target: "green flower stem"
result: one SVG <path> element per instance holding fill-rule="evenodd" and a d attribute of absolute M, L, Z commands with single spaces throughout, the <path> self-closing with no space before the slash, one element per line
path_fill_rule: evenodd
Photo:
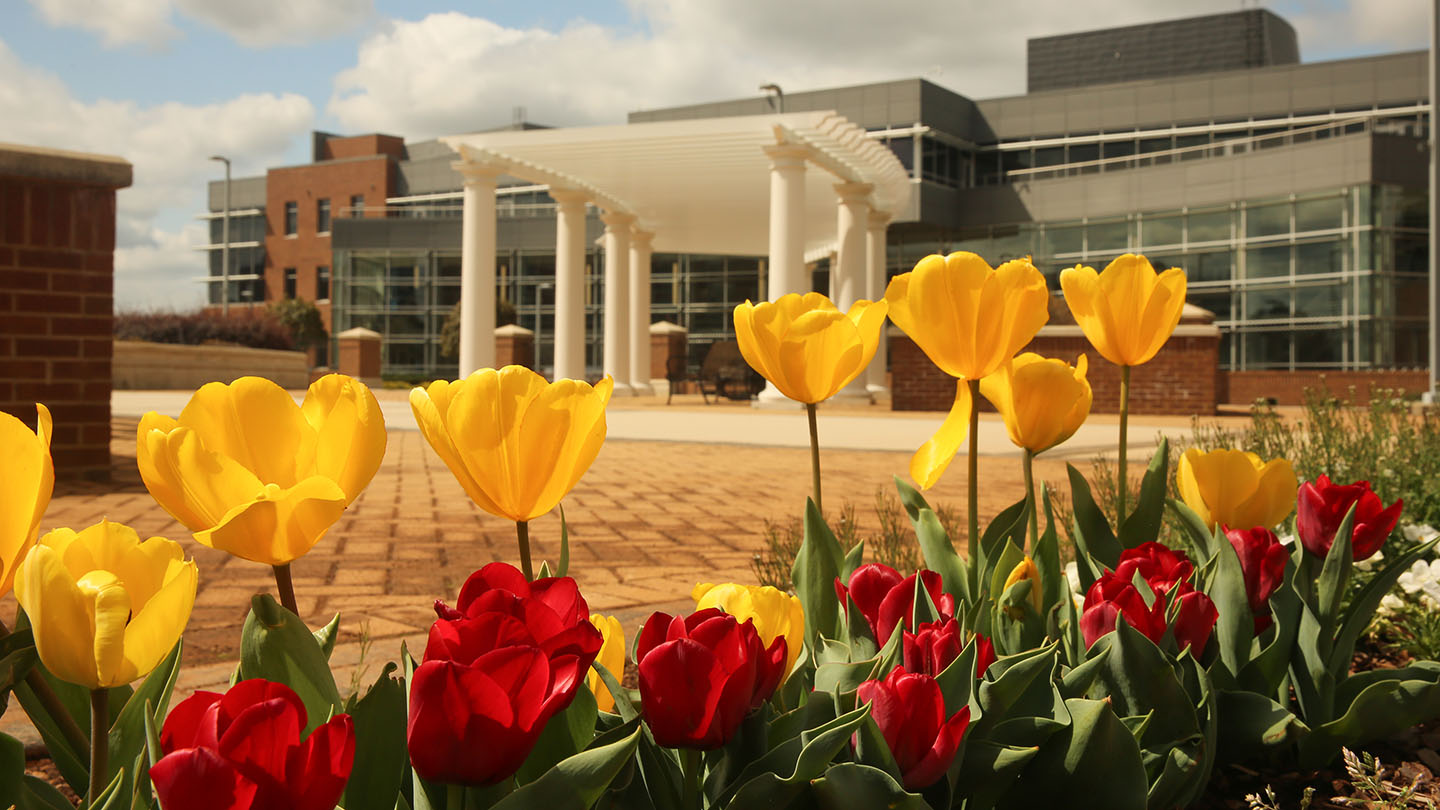
<path fill-rule="evenodd" d="M 446 810 L 464 810 L 466 794 L 466 790 L 465 786 L 457 784 L 449 784 L 447 787 L 447 793 Z"/>
<path fill-rule="evenodd" d="M 87 802 L 92 806 L 106 786 L 106 772 L 108 768 L 108 690 L 103 688 L 90 690 L 91 717 L 89 790 L 87 796 Z"/>
<path fill-rule="evenodd" d="M 516 521 L 517 541 L 521 559 L 521 567 L 523 574 L 527 581 L 533 581 L 534 578 L 531 559 L 529 536 L 528 521 Z"/>
<path fill-rule="evenodd" d="M 290 568 L 290 563 L 275 565 L 273 568 L 281 603 L 285 608 L 298 616 L 298 610 Z"/>
<path fill-rule="evenodd" d="M 817 405 L 813 403 L 806 403 L 809 426 L 811 451 L 812 473 L 812 480 L 814 500 L 817 511 L 824 515 L 821 494 L 821 482 L 817 419 Z"/>
<path fill-rule="evenodd" d="M 702 751 L 690 749 L 681 749 L 683 779 L 682 806 L 684 810 L 703 810 L 703 799 L 700 788 L 700 773 L 702 765 Z M 808 406 L 813 412 L 814 404 Z"/>
<path fill-rule="evenodd" d="M 980 385 L 978 379 L 967 380 L 971 401 L 971 408 L 969 416 L 968 481 L 968 536 L 967 540 L 968 556 L 967 561 L 974 578 L 970 585 L 973 593 L 978 586 L 978 547 L 980 538 L 978 512 L 978 444 Z"/>
<path fill-rule="evenodd" d="M 1029 553 L 1034 554 L 1038 543 L 1038 504 L 1034 489 L 1033 466 L 1034 453 L 1027 448 L 1023 452 L 1023 469 L 1029 517 Z"/>
<path fill-rule="evenodd" d="M 1125 365 L 1121 367 L 1120 400 L 1118 479 L 1116 529 L 1117 533 L 1127 516 L 1127 478 L 1128 444 L 1127 438 L 1130 378 L 1131 366 Z"/>
<path fill-rule="evenodd" d="M 82 752 L 88 749 L 90 744 L 89 739 L 84 730 L 77 724 L 67 708 L 63 705 L 41 673 L 38 669 L 32 669 L 26 676 L 26 683 L 34 694 L 45 711 L 60 729 L 67 741 L 76 752 Z M 10 630 L 0 621 L 0 640 L 10 635 Z"/>

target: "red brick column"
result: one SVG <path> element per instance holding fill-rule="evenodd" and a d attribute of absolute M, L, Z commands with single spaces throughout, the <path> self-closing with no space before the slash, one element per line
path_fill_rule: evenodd
<path fill-rule="evenodd" d="M 379 388 L 382 383 L 381 377 L 382 359 L 382 334 L 362 327 L 355 327 L 337 334 L 338 369 L 340 373 L 360 380 L 372 388 Z"/>
<path fill-rule="evenodd" d="M 649 372 L 651 384 L 660 393 L 668 392 L 667 369 L 671 357 L 688 358 L 688 329 L 670 321 L 656 321 L 649 326 L 651 349 L 651 367 Z M 685 393 L 682 383 L 674 393 Z M 666 387 L 661 387 L 662 381 Z"/>
<path fill-rule="evenodd" d="M 106 479 L 109 475 L 110 414 L 116 191 L 131 184 L 132 166 L 120 158 L 0 144 L 0 409 L 34 425 L 36 401 L 46 404 L 55 420 L 52 453 L 58 478 Z"/>
<path fill-rule="evenodd" d="M 501 368 L 508 365 L 519 365 L 534 370 L 534 331 L 516 324 L 509 324 L 495 329 L 495 368 Z"/>

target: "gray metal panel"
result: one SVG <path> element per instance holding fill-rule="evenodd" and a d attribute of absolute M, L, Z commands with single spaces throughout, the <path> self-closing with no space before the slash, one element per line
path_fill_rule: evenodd
<path fill-rule="evenodd" d="M 425 194 L 460 190 L 463 186 L 461 175 L 452 168 L 452 164 L 459 156 L 447 149 L 446 154 L 421 160 L 404 161 L 397 164 L 396 191 L 398 196 Z"/>
<path fill-rule="evenodd" d="M 1428 188 L 1429 160 L 1426 141 L 1423 139 L 1396 135 L 1378 134 L 1374 136 L 1373 163 L 1374 182 L 1398 185 L 1406 189 L 1421 190 Z"/>
<path fill-rule="evenodd" d="M 231 209 L 266 208 L 266 176 L 231 178 Z M 222 211 L 224 207 L 224 180 L 208 182 L 208 210 L 212 212 Z"/>
<path fill-rule="evenodd" d="M 332 222 L 331 244 L 333 250 L 374 249 L 460 249 L 462 219 L 408 219 L 340 218 Z"/>

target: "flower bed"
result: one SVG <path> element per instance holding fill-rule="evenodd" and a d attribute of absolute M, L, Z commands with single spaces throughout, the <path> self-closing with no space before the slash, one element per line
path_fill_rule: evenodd
<path fill-rule="evenodd" d="M 198 575 L 179 544 L 111 523 L 39 533 L 52 485 L 49 412 L 39 405 L 36 431 L 0 416 L 0 440 L 10 464 L 0 521 L 0 594 L 13 588 L 23 612 L 0 636 L 0 699 L 17 698 L 45 741 L 61 779 L 92 807 L 504 810 L 539 807 L 716 808 L 1178 807 L 1193 804 L 1234 765 L 1277 763 L 1309 772 L 1338 763 L 1342 750 L 1440 716 L 1440 663 L 1417 659 L 1395 669 L 1352 672 L 1357 644 L 1391 591 L 1428 599 L 1435 538 L 1381 552 L 1405 505 L 1380 499 L 1367 482 L 1299 481 L 1289 462 L 1226 448 L 1184 451 L 1174 473 L 1179 498 L 1166 499 L 1171 457 L 1163 442 L 1132 494 L 1124 468 L 1129 380 L 1172 333 L 1185 297 L 1183 273 L 1156 274 L 1142 257 L 1122 256 L 1101 274 L 1083 267 L 1061 274 L 1066 300 L 1101 357 L 1119 366 L 1122 391 L 1115 521 L 1105 518 L 1081 473 L 1070 467 L 1072 547 L 1062 557 L 1061 528 L 1031 475 L 1033 459 L 1071 436 L 1090 413 L 1089 362 L 1016 354 L 1048 318 L 1044 279 L 1027 260 L 992 268 L 970 253 L 928 258 L 892 282 L 885 299 L 840 310 L 818 293 L 736 308 L 737 337 L 745 360 L 808 410 L 813 488 L 787 590 L 736 583 L 698 583 L 689 615 L 652 614 L 630 639 L 615 619 L 593 614 L 570 572 L 568 529 L 561 514 L 558 560 L 532 560 L 529 522 L 557 507 L 600 452 L 611 382 L 547 381 L 516 366 L 412 390 L 410 401 L 423 436 L 479 507 L 516 524 L 516 563 L 490 562 L 453 594 L 435 594 L 436 619 L 419 657 L 403 646 L 369 687 L 342 701 L 329 665 L 339 621 L 311 629 L 298 616 L 289 565 L 312 548 L 371 481 L 387 448 L 380 408 L 364 384 L 336 374 L 315 382 L 302 405 L 259 377 L 202 386 L 177 419 L 149 413 L 138 426 L 137 464 L 149 493 L 201 543 L 274 570 L 276 593 L 253 596 L 231 688 L 170 705 Z M 956 382 L 955 407 L 913 459 L 897 490 L 923 568 L 905 572 L 866 559 L 865 543 L 844 547 L 824 519 L 816 403 L 835 395 L 868 365 L 888 315 Z M 977 396 L 1000 411 L 1025 473 L 1026 495 L 981 530 L 975 508 L 980 482 L 970 474 L 966 537 L 958 545 L 923 496 L 964 448 L 974 471 Z M 24 776 L 20 744 L 0 734 L 0 808 L 69 806 L 45 781 Z M 1157 541 L 1167 512 L 1178 528 L 1169 547 Z M 1074 557 L 1073 584 L 1061 558 Z"/>

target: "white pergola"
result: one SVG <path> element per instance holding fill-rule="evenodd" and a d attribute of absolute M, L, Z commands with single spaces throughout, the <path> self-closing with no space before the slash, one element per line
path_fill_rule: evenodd
<path fill-rule="evenodd" d="M 603 351 L 604 372 L 614 377 L 616 393 L 650 391 L 650 258 L 652 251 L 768 256 L 767 297 L 809 290 L 806 262 L 834 254 L 829 295 L 842 310 L 861 298 L 875 299 L 884 294 L 886 225 L 910 206 L 912 181 L 892 151 L 834 112 L 809 112 L 575 128 L 487 132 L 440 138 L 461 156 L 453 166 L 465 177 L 462 248 L 460 374 L 493 365 L 497 181 L 503 174 L 547 186 L 557 205 L 554 377 L 584 379 L 584 305 L 585 207 L 588 202 L 602 210 L 605 285 Z M 864 396 L 867 380 L 874 387 L 883 383 L 884 355 L 846 393 Z"/>

